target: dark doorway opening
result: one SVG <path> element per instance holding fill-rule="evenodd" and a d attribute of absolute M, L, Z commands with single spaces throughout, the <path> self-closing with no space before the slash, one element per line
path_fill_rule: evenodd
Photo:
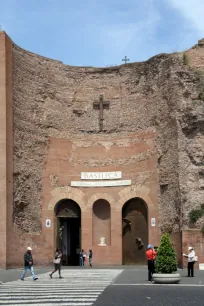
<path fill-rule="evenodd" d="M 61 247 L 63 255 L 63 260 L 62 264 L 66 266 L 67 265 L 69 265 L 74 266 L 79 265 L 79 259 L 80 241 L 81 221 L 79 218 L 67 218 L 63 217 L 61 218 L 60 219 L 60 223 L 63 228 L 61 243 Z"/>
<path fill-rule="evenodd" d="M 74 266 L 79 265 L 79 256 L 81 245 L 81 212 L 80 208 L 78 204 L 72 200 L 65 199 L 59 202 L 56 206 L 57 227 L 56 240 L 56 246 L 60 248 L 62 252 L 63 256 L 62 261 L 62 265 L 68 266 Z"/>
<path fill-rule="evenodd" d="M 124 204 L 122 211 L 122 231 L 123 239 L 122 237 L 123 251 L 123 265 L 129 265 L 136 264 L 140 265 L 146 264 L 146 249 L 148 241 L 148 221 L 147 206 L 145 202 L 140 198 L 133 198 Z"/>

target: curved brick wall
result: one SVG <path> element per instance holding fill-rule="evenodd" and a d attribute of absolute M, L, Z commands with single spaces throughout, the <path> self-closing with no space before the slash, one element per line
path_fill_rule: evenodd
<path fill-rule="evenodd" d="M 204 147 L 203 102 L 197 98 L 200 91 L 200 80 L 195 72 L 198 67 L 197 55 L 203 60 L 204 49 L 202 45 L 188 51 L 190 65 L 183 65 L 182 54 L 163 54 L 156 56 L 145 62 L 124 65 L 108 68 L 74 67 L 33 54 L 13 45 L 13 101 L 14 123 L 14 225 L 19 232 L 38 234 L 41 230 L 42 181 L 44 165 L 49 143 L 49 137 L 76 139 L 84 138 L 88 135 L 96 135 L 105 137 L 120 136 L 147 130 L 156 130 L 158 159 L 160 225 L 163 230 L 171 230 L 175 232 L 188 226 L 188 213 L 194 202 L 199 203 L 203 202 L 204 190 L 203 179 Z M 93 107 L 93 102 L 98 101 L 100 93 L 104 93 L 104 99 L 110 102 L 110 109 L 104 111 L 104 132 L 99 134 L 98 121 L 98 112 Z M 148 160 L 148 155 L 140 157 Z"/>

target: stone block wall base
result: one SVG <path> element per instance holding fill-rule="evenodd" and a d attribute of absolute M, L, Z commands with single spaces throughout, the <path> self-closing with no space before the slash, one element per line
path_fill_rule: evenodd
<path fill-rule="evenodd" d="M 204 234 L 199 230 L 201 229 L 191 229 L 187 230 L 184 230 L 182 233 L 182 253 L 188 254 L 188 247 L 190 246 L 194 248 L 195 252 L 198 257 L 198 262 L 195 263 L 194 268 L 195 269 L 199 269 L 199 264 L 200 264 L 204 263 L 204 255 L 203 251 L 204 247 Z M 183 257 L 183 268 L 186 268 L 188 263 L 188 259 Z"/>

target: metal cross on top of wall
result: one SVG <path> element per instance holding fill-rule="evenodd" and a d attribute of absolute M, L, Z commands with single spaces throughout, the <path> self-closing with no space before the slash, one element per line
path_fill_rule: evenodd
<path fill-rule="evenodd" d="M 129 60 L 127 57 L 126 55 L 124 59 L 121 60 L 125 62 L 125 65 Z"/>
<path fill-rule="evenodd" d="M 100 110 L 99 111 L 99 128 L 101 132 L 103 129 L 103 120 L 104 122 L 103 114 L 103 110 L 105 109 L 109 109 L 109 107 L 110 103 L 108 101 L 104 101 L 103 95 L 100 95 L 99 100 L 99 102 L 94 102 L 93 105 L 94 109 Z"/>

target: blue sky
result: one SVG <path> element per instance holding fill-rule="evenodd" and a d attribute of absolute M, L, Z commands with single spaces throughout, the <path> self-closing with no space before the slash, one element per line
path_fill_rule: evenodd
<path fill-rule="evenodd" d="M 0 24 L 2 29 L 5 30 L 15 43 L 23 48 L 47 57 L 59 60 L 68 65 L 105 67 L 111 65 L 118 65 L 122 63 L 122 58 L 126 55 L 130 58 L 130 62 L 134 62 L 146 60 L 158 53 L 182 51 L 196 44 L 198 40 L 204 37 L 204 20 L 203 16 L 204 8 L 204 0 L 101 0 L 3 0 L 0 6 Z"/>

